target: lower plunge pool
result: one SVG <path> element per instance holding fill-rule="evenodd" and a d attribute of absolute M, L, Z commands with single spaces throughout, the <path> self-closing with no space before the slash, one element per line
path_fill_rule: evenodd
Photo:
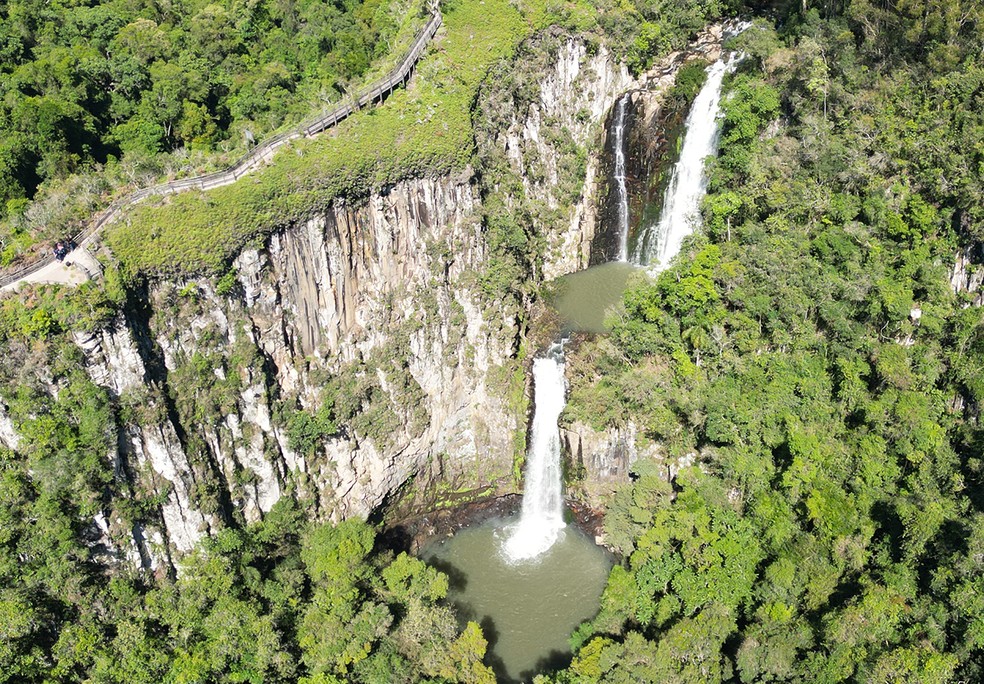
<path fill-rule="evenodd" d="M 432 544 L 423 550 L 423 560 L 449 575 L 450 582 L 449 598 L 456 607 L 463 622 L 469 620 L 479 623 L 490 645 L 486 660 L 501 682 L 530 681 L 535 674 L 566 665 L 570 657 L 568 638 L 580 623 L 596 615 L 611 565 L 609 554 L 575 526 L 566 526 L 556 544 L 534 560 L 512 563 L 505 559 L 502 546 L 517 518 L 492 520 L 460 530 L 451 538 Z"/>

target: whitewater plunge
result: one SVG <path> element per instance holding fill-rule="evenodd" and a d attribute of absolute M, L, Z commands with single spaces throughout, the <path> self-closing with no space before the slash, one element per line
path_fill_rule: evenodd
<path fill-rule="evenodd" d="M 733 71 L 740 58 L 737 54 L 725 60 L 719 60 L 707 68 L 707 79 L 695 99 L 685 122 L 683 142 L 679 158 L 672 171 L 670 181 L 665 192 L 659 219 L 655 225 L 645 227 L 640 233 L 632 259 L 634 263 L 656 270 L 663 270 L 679 252 L 683 241 L 699 224 L 700 204 L 706 192 L 707 180 L 705 172 L 706 158 L 716 155 L 720 136 L 719 112 L 723 80 L 725 75 Z"/>
<path fill-rule="evenodd" d="M 503 544 L 503 551 L 507 559 L 517 562 L 536 558 L 548 550 L 557 540 L 565 525 L 563 518 L 563 499 L 561 479 L 561 447 L 558 421 L 566 400 L 566 386 L 564 372 L 563 341 L 552 345 L 545 356 L 534 360 L 533 369 L 534 393 L 534 413 L 526 466 L 524 491 L 520 519 Z"/>
<path fill-rule="evenodd" d="M 465 619 L 477 620 L 491 644 L 486 660 L 502 683 L 528 682 L 538 673 L 567 665 L 570 657 L 569 636 L 580 623 L 595 616 L 612 562 L 608 554 L 576 526 L 565 526 L 561 474 L 561 444 L 557 418 L 565 406 L 564 345 L 559 341 L 533 363 L 534 397 L 535 404 L 525 474 L 526 485 L 519 518 L 493 519 L 464 530 L 424 550 L 424 559 L 453 578 L 448 595 Z"/>
<path fill-rule="evenodd" d="M 614 140 L 613 144 L 615 156 L 613 177 L 615 181 L 618 198 L 618 222 L 620 239 L 618 260 L 623 262 L 628 261 L 629 211 L 628 190 L 626 185 L 627 163 L 625 127 L 627 104 L 630 96 L 627 92 L 617 101 L 614 128 Z"/>

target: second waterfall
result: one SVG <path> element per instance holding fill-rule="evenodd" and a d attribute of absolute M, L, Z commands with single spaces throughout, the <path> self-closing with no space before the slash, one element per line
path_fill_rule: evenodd
<path fill-rule="evenodd" d="M 695 99 L 686 120 L 683 141 L 678 160 L 673 168 L 670 181 L 665 193 L 659 219 L 655 225 L 645 226 L 640 232 L 632 259 L 634 263 L 659 270 L 664 269 L 680 250 L 684 238 L 691 233 L 699 221 L 700 204 L 706 192 L 707 180 L 705 170 L 706 159 L 716 154 L 720 131 L 719 111 L 724 76 L 734 69 L 740 57 L 733 54 L 729 59 L 717 61 L 707 69 L 707 79 Z"/>
<path fill-rule="evenodd" d="M 561 479 L 561 448 L 558 420 L 565 405 L 566 386 L 564 372 L 563 341 L 552 345 L 544 356 L 534 360 L 534 413 L 525 474 L 525 486 L 520 519 L 506 540 L 503 549 L 508 559 L 512 561 L 530 560 L 547 551 L 557 540 L 565 525 L 563 518 L 563 499 Z"/>

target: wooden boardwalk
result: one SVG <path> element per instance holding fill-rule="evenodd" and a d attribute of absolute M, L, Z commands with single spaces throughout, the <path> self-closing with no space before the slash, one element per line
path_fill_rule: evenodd
<path fill-rule="evenodd" d="M 436 10 L 427 23 L 416 36 L 414 42 L 402 61 L 387 76 L 363 91 L 349 102 L 338 106 L 324 115 L 263 141 L 229 168 L 200 176 L 163 183 L 138 190 L 115 201 L 93 218 L 86 227 L 72 237 L 77 245 L 85 245 L 105 226 L 118 219 L 125 210 L 150 197 L 167 195 L 193 189 L 205 191 L 233 183 L 243 176 L 269 162 L 278 149 L 294 139 L 314 136 L 333 127 L 360 109 L 380 103 L 397 88 L 405 84 L 443 21 L 440 14 Z M 0 276 L 0 289 L 7 289 L 55 262 L 54 255 L 50 254 L 11 273 Z"/>

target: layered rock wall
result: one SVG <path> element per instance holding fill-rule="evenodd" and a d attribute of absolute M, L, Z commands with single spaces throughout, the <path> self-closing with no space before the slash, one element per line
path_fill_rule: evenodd
<path fill-rule="evenodd" d="M 434 486 L 488 488 L 511 485 L 514 433 L 522 419 L 507 404 L 517 323 L 476 293 L 474 282 L 486 259 L 475 186 L 465 176 L 406 181 L 359 204 L 338 203 L 331 211 L 273 236 L 263 248 L 244 250 L 218 289 L 212 281 L 161 282 L 147 289 L 145 311 L 130 311 L 107 330 L 74 336 L 83 351 L 89 376 L 121 403 L 140 407 L 119 427 L 118 450 L 110 456 L 143 497 L 158 502 L 157 535 L 107 525 L 107 533 L 148 566 L 188 553 L 202 537 L 226 525 L 259 520 L 285 495 L 308 501 L 314 516 L 333 519 L 369 514 L 408 480 L 423 490 Z M 303 452 L 290 439 L 291 413 L 315 413 L 330 400 L 325 389 L 342 376 L 354 387 L 372 387 L 365 416 L 357 405 L 331 436 Z M 374 426 L 385 420 L 385 436 Z"/>
<path fill-rule="evenodd" d="M 976 245 L 961 250 L 956 254 L 950 279 L 951 289 L 956 295 L 965 297 L 966 305 L 981 306 L 984 302 L 984 250 L 984 246 Z"/>
<path fill-rule="evenodd" d="M 408 180 L 359 202 L 337 202 L 331 209 L 271 236 L 264 245 L 243 251 L 223 278 L 153 283 L 133 293 L 123 314 L 106 329 L 73 336 L 92 382 L 106 389 L 117 406 L 114 447 L 108 455 L 124 492 L 150 513 L 139 519 L 108 509 L 92 522 L 93 542 L 121 560 L 152 569 L 170 567 L 206 536 L 226 526 L 261 520 L 286 495 L 304 501 L 311 518 L 332 519 L 368 514 L 399 492 L 493 492 L 513 488 L 513 466 L 525 423 L 522 376 L 516 357 L 521 330 L 514 303 L 506 307 L 482 291 L 480 281 L 490 258 L 475 175 L 469 169 L 459 176 Z M 498 150 L 518 184 L 505 204 L 523 203 L 544 247 L 534 279 L 549 279 L 587 266 L 598 222 L 597 212 L 604 123 L 615 100 L 627 90 L 666 85 L 667 72 L 634 79 L 608 52 L 562 32 L 550 32 L 533 40 L 513 67 L 517 73 L 479 147 Z M 631 434 L 592 434 L 575 428 L 566 438 L 573 459 L 602 490 L 624 479 L 637 452 Z M 17 430 L 0 404 L 0 443 L 17 449 Z M 643 114 L 649 94 L 633 95 Z M 46 391 L 55 396 L 60 389 L 51 381 Z M 528 88 L 527 73 L 536 74 L 533 89 Z"/>
<path fill-rule="evenodd" d="M 537 232 L 545 241 L 541 276 L 546 280 L 585 268 L 588 263 L 597 220 L 596 195 L 603 151 L 599 143 L 600 131 L 610 109 L 621 93 L 638 85 L 625 66 L 619 63 L 606 46 L 591 46 L 582 38 L 556 30 L 536 38 L 522 50 L 520 58 L 511 69 L 515 84 L 496 84 L 506 93 L 494 93 L 485 100 L 483 117 L 494 118 L 498 112 L 491 111 L 497 99 L 510 112 L 496 127 L 488 144 L 502 150 L 513 173 L 520 179 L 523 196 L 535 199 L 530 218 Z M 534 78 L 535 87 L 529 89 L 526 82 Z"/>

